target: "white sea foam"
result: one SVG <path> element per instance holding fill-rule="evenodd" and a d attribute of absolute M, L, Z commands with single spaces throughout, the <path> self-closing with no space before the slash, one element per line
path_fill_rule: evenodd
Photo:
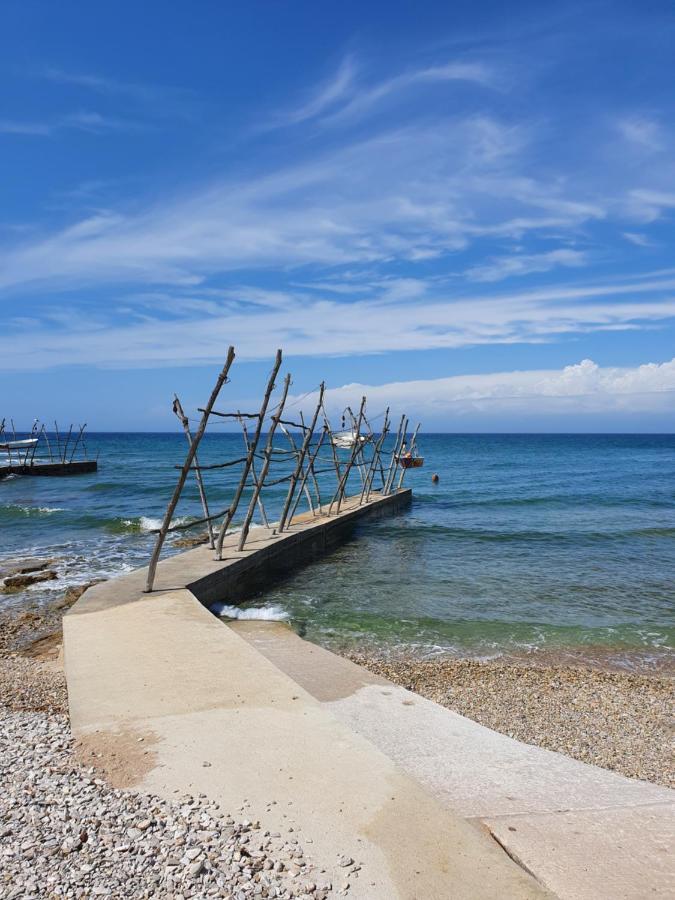
<path fill-rule="evenodd" d="M 145 516 L 141 516 L 137 518 L 125 519 L 121 523 L 129 528 L 143 532 L 150 532 L 160 530 L 162 523 L 162 519 Z M 172 525 L 181 525 L 188 522 L 187 517 L 180 517 L 172 521 Z"/>
<path fill-rule="evenodd" d="M 26 516 L 45 515 L 63 511 L 65 511 L 64 508 L 56 507 L 36 507 L 11 504 L 5 504 L 0 508 L 7 510 L 20 512 Z"/>
<path fill-rule="evenodd" d="M 286 621 L 289 615 L 280 606 L 256 607 L 242 608 L 218 602 L 214 604 L 210 607 L 211 611 L 217 615 L 226 618 L 244 620 Z"/>

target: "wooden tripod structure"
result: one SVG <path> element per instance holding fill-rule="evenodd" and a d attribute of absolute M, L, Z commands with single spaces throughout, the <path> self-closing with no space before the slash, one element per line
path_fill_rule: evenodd
<path fill-rule="evenodd" d="M 319 384 L 316 404 L 307 421 L 301 409 L 294 418 L 285 418 L 285 410 L 298 405 L 304 398 L 288 402 L 292 380 L 289 373 L 285 376 L 278 401 L 270 407 L 282 361 L 282 351 L 278 349 L 258 413 L 222 412 L 214 408 L 222 389 L 228 382 L 235 355 L 234 347 L 230 347 L 224 364 L 205 407 L 199 409 L 201 416 L 193 430 L 178 397 L 174 394 L 173 411 L 180 421 L 188 446 L 184 462 L 178 467 L 178 478 L 161 523 L 149 563 L 145 591 L 152 592 L 161 551 L 169 534 L 206 524 L 208 543 L 218 560 L 222 559 L 225 537 L 232 529 L 238 510 L 244 510 L 239 531 L 236 552 L 245 550 L 256 510 L 273 535 L 290 529 L 302 498 L 306 498 L 309 516 L 338 516 L 346 498 L 352 473 L 359 472 L 359 492 L 350 496 L 360 505 L 368 503 L 373 491 L 384 496 L 402 488 L 405 468 L 396 480 L 399 453 L 404 445 L 408 419 L 402 416 L 388 465 L 382 461 L 390 429 L 389 408 L 385 413 L 381 432 L 376 436 L 366 415 L 366 397 L 362 398 L 357 416 L 347 407 L 352 427 L 353 444 L 347 448 L 335 441 L 325 404 L 326 384 Z M 221 421 L 233 421 L 241 426 L 244 439 L 245 456 L 204 465 L 199 462 L 198 449 L 212 417 Z M 222 471 L 235 466 L 242 467 L 232 489 L 232 497 L 226 508 L 213 513 L 208 500 L 204 473 Z M 174 522 L 174 515 L 190 474 L 195 480 L 203 516 L 186 522 Z M 263 492 L 280 485 L 287 485 L 277 522 L 271 525 L 263 500 Z M 322 504 L 321 490 L 332 499 L 327 505 Z M 286 437 L 289 447 L 279 446 L 279 435 Z M 280 467 L 283 474 L 275 476 Z"/>

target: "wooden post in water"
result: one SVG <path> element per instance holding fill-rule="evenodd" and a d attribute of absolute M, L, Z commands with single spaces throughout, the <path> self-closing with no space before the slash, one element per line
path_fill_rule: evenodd
<path fill-rule="evenodd" d="M 166 510 L 149 565 L 145 592 L 151 592 L 153 587 L 156 569 L 162 547 L 171 524 L 172 518 L 199 445 L 205 431 L 209 416 L 227 376 L 235 357 L 234 347 L 230 346 L 224 367 L 219 375 L 203 413 L 197 430 L 190 446 L 175 488 Z"/>
<path fill-rule="evenodd" d="M 209 547 L 214 550 L 214 536 L 212 523 L 209 512 L 207 499 L 201 471 L 199 465 L 196 449 L 194 454 L 195 476 L 203 512 L 206 521 L 209 538 Z M 184 412 L 178 396 L 174 393 L 173 411 L 181 423 L 187 440 L 188 446 L 192 448 L 193 440 L 190 430 L 188 418 Z"/>
<path fill-rule="evenodd" d="M 258 484 L 254 487 L 254 493 L 251 499 L 242 528 L 238 545 L 238 550 L 243 551 L 257 501 L 269 469 L 272 453 L 274 436 L 278 422 L 282 415 L 291 380 L 291 375 L 287 374 L 284 380 L 284 385 L 280 402 L 277 408 L 277 413 L 271 416 L 271 423 L 264 452 L 264 457 Z"/>
<path fill-rule="evenodd" d="M 325 390 L 325 385 L 323 381 L 319 388 L 319 398 L 317 404 L 310 426 L 305 430 L 303 442 L 299 451 L 295 470 L 292 475 L 285 503 L 279 521 L 278 530 L 279 534 L 283 531 L 296 487 L 301 476 L 303 468 L 303 464 L 309 448 L 323 402 L 323 398 Z M 304 488 L 306 481 L 306 477 L 302 479 Z"/>
<path fill-rule="evenodd" d="M 282 352 L 279 348 L 276 355 L 275 362 L 267 386 L 262 406 L 258 415 L 257 423 L 253 438 L 250 444 L 247 457 L 237 489 L 219 530 L 216 547 L 216 559 L 221 560 L 224 538 L 236 512 L 254 460 L 270 398 L 275 386 L 275 380 L 282 362 Z M 254 486 L 255 496 L 258 497 L 260 492 L 257 486 Z"/>

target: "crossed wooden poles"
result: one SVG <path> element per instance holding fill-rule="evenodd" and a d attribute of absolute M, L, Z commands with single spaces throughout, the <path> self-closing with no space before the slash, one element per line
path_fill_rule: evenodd
<path fill-rule="evenodd" d="M 362 398 L 358 416 L 347 410 L 351 419 L 353 440 L 347 460 L 339 458 L 325 406 L 325 384 L 319 386 L 317 403 L 307 424 L 301 411 L 296 422 L 283 417 L 292 377 L 285 375 L 279 401 L 268 416 L 268 412 L 282 361 L 282 351 L 278 350 L 266 387 L 261 407 L 257 413 L 221 412 L 214 408 L 235 359 L 235 349 L 230 347 L 224 364 L 205 407 L 199 409 L 201 416 L 194 434 L 178 397 L 174 394 L 173 411 L 181 423 L 189 447 L 184 462 L 180 467 L 177 482 L 162 521 L 149 564 L 145 592 L 152 590 L 163 545 L 169 533 L 206 524 L 209 544 L 217 559 L 222 559 L 224 540 L 230 529 L 247 487 L 252 489 L 239 534 L 237 550 L 242 551 L 246 544 L 255 510 L 259 510 L 263 523 L 270 528 L 262 497 L 263 488 L 289 482 L 278 522 L 273 526 L 273 533 L 281 533 L 290 528 L 303 495 L 313 515 L 340 514 L 351 472 L 358 471 L 361 481 L 359 504 L 368 503 L 376 478 L 382 483 L 378 489 L 384 495 L 402 486 L 404 472 L 403 468 L 395 488 L 398 458 L 405 445 L 408 418 L 402 417 L 388 464 L 383 461 L 384 445 L 390 430 L 389 408 L 385 411 L 382 431 L 376 436 L 366 416 L 366 397 Z M 237 421 L 243 429 L 245 455 L 232 460 L 204 465 L 199 463 L 198 450 L 211 416 Z M 213 513 L 209 506 L 203 476 L 203 471 L 222 469 L 238 465 L 242 467 L 229 506 Z M 187 480 L 192 471 L 196 481 L 203 517 L 183 524 L 172 525 L 174 514 Z M 331 472 L 336 479 L 328 507 L 322 504 L 319 475 Z M 268 478 L 272 465 L 279 461 L 292 463 L 292 472 L 276 479 Z M 288 439 L 289 449 L 281 448 L 274 443 L 278 430 Z M 289 428 L 299 429 L 303 438 L 298 443 Z M 269 420 L 267 433 L 263 441 L 263 426 Z M 366 459 L 366 447 L 372 448 L 372 455 Z M 409 448 L 414 449 L 417 431 Z M 319 468 L 325 461 L 329 468 Z"/>

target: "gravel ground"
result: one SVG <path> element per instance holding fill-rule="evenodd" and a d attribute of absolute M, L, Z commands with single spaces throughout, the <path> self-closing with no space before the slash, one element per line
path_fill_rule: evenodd
<path fill-rule="evenodd" d="M 146 794 L 110 789 L 93 769 L 85 769 L 75 762 L 67 719 L 62 715 L 4 710 L 0 720 L 0 894 L 1 898 L 175 897 L 289 898 L 293 897 L 324 898 L 331 895 L 329 881 L 307 861 L 301 845 L 293 835 L 270 834 L 257 823 L 236 821 L 200 796 L 171 803 Z"/>
<path fill-rule="evenodd" d="M 331 863 L 340 874 L 334 886 L 327 871 L 314 865 L 290 826 L 284 833 L 266 831 L 263 824 L 245 820 L 245 809 L 231 816 L 210 803 L 204 795 L 167 801 L 141 792 L 113 789 L 95 769 L 84 766 L 77 758 L 68 722 L 66 682 L 59 660 L 61 614 L 73 599 L 47 610 L 16 611 L 0 616 L 0 898 L 163 898 L 220 897 L 244 900 L 251 898 L 307 898 L 318 900 L 347 894 L 349 881 L 358 878 L 359 865 L 345 856 Z"/>
<path fill-rule="evenodd" d="M 449 659 L 445 657 L 426 660 L 395 658 L 355 652 L 346 654 L 355 662 L 388 679 L 497 731 L 522 741 L 566 754 L 579 760 L 669 787 L 675 787 L 673 729 L 675 711 L 673 678 L 600 671 L 592 668 Z"/>

